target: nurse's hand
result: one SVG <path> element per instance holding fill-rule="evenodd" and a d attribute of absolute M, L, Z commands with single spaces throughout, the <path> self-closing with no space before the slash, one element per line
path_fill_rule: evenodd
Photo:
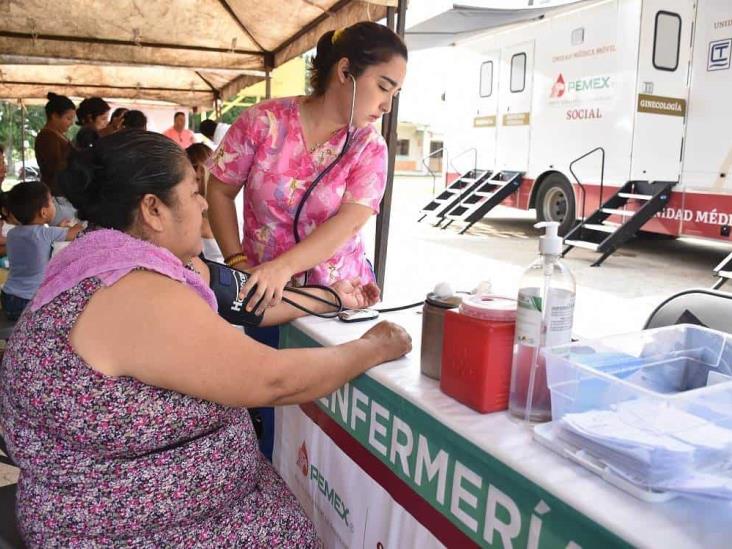
<path fill-rule="evenodd" d="M 359 278 L 355 278 L 352 280 L 342 280 L 335 283 L 330 287 L 337 292 L 345 309 L 359 309 L 369 307 L 377 303 L 380 297 L 380 289 L 376 284 L 370 283 L 362 285 Z"/>
<path fill-rule="evenodd" d="M 290 267 L 276 259 L 251 268 L 249 277 L 242 291 L 243 295 L 247 295 L 250 290 L 256 285 L 256 290 L 246 308 L 248 312 L 254 310 L 255 305 L 259 303 L 259 306 L 256 311 L 259 314 L 263 313 L 267 308 L 275 306 L 281 302 L 284 288 L 294 275 Z"/>

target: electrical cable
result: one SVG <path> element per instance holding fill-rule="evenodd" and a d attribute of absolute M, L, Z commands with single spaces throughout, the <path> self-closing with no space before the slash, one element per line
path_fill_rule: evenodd
<path fill-rule="evenodd" d="M 392 307 L 391 308 L 375 309 L 378 313 L 383 313 L 394 312 L 408 309 L 420 306 L 424 304 L 424 299 L 423 301 L 417 302 L 407 305 Z"/>
<path fill-rule="evenodd" d="M 380 309 L 375 309 L 376 312 L 383 313 L 393 312 L 410 309 L 416 307 L 423 305 L 425 301 L 423 300 L 421 301 L 406 305 Z M 459 291 L 454 292 L 457 294 L 463 294 L 470 295 L 472 292 L 464 291 Z"/>

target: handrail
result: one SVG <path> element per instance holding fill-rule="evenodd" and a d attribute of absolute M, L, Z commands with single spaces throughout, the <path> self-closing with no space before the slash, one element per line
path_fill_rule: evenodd
<path fill-rule="evenodd" d="M 583 195 L 582 200 L 582 215 L 581 215 L 583 222 L 585 219 L 586 190 L 573 170 L 573 166 L 578 162 L 598 151 L 602 152 L 601 161 L 600 192 L 599 203 L 600 207 L 603 202 L 604 177 L 605 155 L 605 149 L 602 147 L 596 147 L 572 161 L 569 165 L 569 171 L 574 178 L 581 190 Z"/>
<path fill-rule="evenodd" d="M 444 151 L 444 157 L 446 161 L 448 157 L 448 148 L 442 147 L 438 149 L 423 157 L 421 161 L 423 165 L 427 170 L 433 179 L 432 193 L 433 197 L 436 193 L 435 186 L 437 174 L 432 170 L 427 162 L 428 159 Z M 447 166 L 447 164 L 444 165 Z"/>
<path fill-rule="evenodd" d="M 460 174 L 464 173 L 462 171 L 456 168 L 453 162 L 462 156 L 470 152 L 474 153 L 473 154 L 473 174 L 477 169 L 477 156 L 478 152 L 476 147 L 472 147 L 462 151 L 451 160 L 449 162 L 449 167 L 453 168 L 454 172 Z"/>

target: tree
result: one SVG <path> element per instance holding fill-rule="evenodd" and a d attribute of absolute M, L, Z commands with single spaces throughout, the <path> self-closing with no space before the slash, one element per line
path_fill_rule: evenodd
<path fill-rule="evenodd" d="M 25 112 L 22 116 L 20 105 L 5 101 L 0 103 L 0 143 L 5 147 L 5 156 L 9 165 L 9 173 L 15 173 L 15 162 L 21 160 L 21 147 L 25 146 L 26 152 L 26 158 L 34 158 L 33 147 L 36 135 L 45 124 L 46 120 L 44 107 L 35 105 L 24 106 Z M 21 143 L 24 136 L 26 143 Z"/>

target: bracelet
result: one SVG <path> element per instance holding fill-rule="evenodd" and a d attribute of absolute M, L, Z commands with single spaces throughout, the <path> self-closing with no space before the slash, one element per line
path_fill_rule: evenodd
<path fill-rule="evenodd" d="M 244 257 L 237 258 L 232 261 L 228 262 L 227 265 L 228 267 L 232 268 L 241 263 L 245 263 L 247 260 L 247 256 L 242 256 Z"/>
<path fill-rule="evenodd" d="M 233 265 L 239 263 L 248 259 L 246 255 L 242 253 L 236 253 L 225 258 L 224 261 L 225 264 L 231 267 Z"/>
<path fill-rule="evenodd" d="M 241 252 L 236 252 L 238 253 L 235 253 L 225 257 L 224 260 L 225 263 L 237 257 L 238 256 L 242 256 L 246 255 Z"/>

